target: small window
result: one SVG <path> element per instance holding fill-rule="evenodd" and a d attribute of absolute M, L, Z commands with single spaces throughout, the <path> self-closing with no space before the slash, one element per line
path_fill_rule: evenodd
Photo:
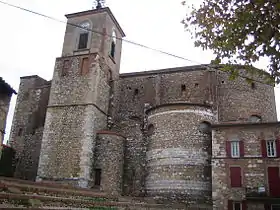
<path fill-rule="evenodd" d="M 231 157 L 240 157 L 240 146 L 239 141 L 231 141 Z"/>
<path fill-rule="evenodd" d="M 252 115 L 251 117 L 250 115 L 249 121 L 253 123 L 259 123 L 263 120 L 262 119 L 260 116 L 256 115 Z"/>
<path fill-rule="evenodd" d="M 87 48 L 88 39 L 89 33 L 81 33 L 80 35 L 78 49 L 83 49 Z"/>
<path fill-rule="evenodd" d="M 148 136 L 150 136 L 154 134 L 154 131 L 155 129 L 153 124 L 149 124 L 148 129 L 148 133 L 147 131 Z"/>
<path fill-rule="evenodd" d="M 88 57 L 86 57 L 82 59 L 81 69 L 81 73 L 82 75 L 86 75 L 89 71 L 89 61 Z"/>
<path fill-rule="evenodd" d="M 68 73 L 70 66 L 70 61 L 68 60 L 64 60 L 63 62 L 62 73 L 61 71 L 61 76 L 66 76 Z"/>
<path fill-rule="evenodd" d="M 251 84 L 251 88 L 254 89 L 256 88 L 256 85 L 253 81 Z"/>
<path fill-rule="evenodd" d="M 198 87 L 200 85 L 197 83 L 195 83 L 195 87 Z"/>
<path fill-rule="evenodd" d="M 134 90 L 134 95 L 138 95 L 139 94 L 139 90 L 137 89 Z"/>
<path fill-rule="evenodd" d="M 238 202 L 233 202 L 233 210 L 242 210 L 242 203 Z"/>
<path fill-rule="evenodd" d="M 23 129 L 21 128 L 19 128 L 17 135 L 18 136 L 22 136 Z"/>
<path fill-rule="evenodd" d="M 184 84 L 181 85 L 181 90 L 182 92 L 186 91 L 186 85 Z"/>
<path fill-rule="evenodd" d="M 199 127 L 199 131 L 203 133 L 210 133 L 211 131 L 211 124 L 208 122 L 203 122 L 201 123 L 200 123 Z"/>
<path fill-rule="evenodd" d="M 115 56 L 115 44 L 113 41 L 111 44 L 111 50 L 110 54 L 113 59 Z"/>
<path fill-rule="evenodd" d="M 269 157 L 276 157 L 277 153 L 276 155 L 276 141 L 274 140 L 268 140 L 266 141 L 267 155 Z"/>
<path fill-rule="evenodd" d="M 97 186 L 100 186 L 101 182 L 101 169 L 95 169 L 95 184 L 93 185 Z"/>

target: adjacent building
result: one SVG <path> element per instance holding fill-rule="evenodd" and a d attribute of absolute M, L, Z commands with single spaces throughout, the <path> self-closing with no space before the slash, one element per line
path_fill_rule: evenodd
<path fill-rule="evenodd" d="M 22 77 L 10 137 L 11 144 L 17 152 L 17 167 L 15 176 L 24 179 L 41 181 L 45 180 L 72 184 L 87 188 L 95 188 L 113 195 L 139 197 L 152 197 L 160 203 L 182 202 L 195 209 L 239 210 L 252 209 L 279 209 L 280 200 L 279 179 L 280 155 L 279 138 L 280 124 L 277 120 L 274 91 L 274 87 L 264 83 L 265 73 L 257 69 L 258 74 L 253 76 L 247 75 L 244 66 L 234 66 L 240 71 L 240 77 L 233 81 L 228 79 L 228 73 L 221 71 L 219 66 L 203 65 L 164 69 L 160 70 L 120 74 L 120 66 L 122 39 L 125 35 L 109 8 L 100 8 L 92 10 L 66 15 L 68 19 L 62 54 L 56 61 L 52 81 L 47 81 L 37 76 Z M 249 76 L 253 81 L 250 85 L 247 81 Z"/>
<path fill-rule="evenodd" d="M 3 144 L 6 126 L 7 117 L 9 109 L 11 98 L 13 94 L 16 94 L 16 92 L 8 83 L 7 84 L 1 76 L 0 78 L 0 142 L 0 148 L 2 144 Z M 1 147 L 0 149 L 1 151 Z"/>

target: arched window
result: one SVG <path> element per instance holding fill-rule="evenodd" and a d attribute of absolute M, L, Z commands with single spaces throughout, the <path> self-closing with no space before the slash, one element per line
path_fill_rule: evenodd
<path fill-rule="evenodd" d="M 261 116 L 255 115 L 251 115 L 249 118 L 249 122 L 256 123 L 260 123 L 262 120 Z"/>
<path fill-rule="evenodd" d="M 88 47 L 89 31 L 90 27 L 90 23 L 87 21 L 80 24 L 79 43 L 78 44 L 78 49 L 86 49 Z"/>
<path fill-rule="evenodd" d="M 115 53 L 116 43 L 117 39 L 115 30 L 113 30 L 112 37 L 111 45 L 111 49 L 110 54 L 113 59 L 115 57 Z"/>
<path fill-rule="evenodd" d="M 207 134 L 209 134 L 211 131 L 211 124 L 208 122 L 205 121 L 199 124 L 199 128 L 198 128 L 200 132 Z"/>

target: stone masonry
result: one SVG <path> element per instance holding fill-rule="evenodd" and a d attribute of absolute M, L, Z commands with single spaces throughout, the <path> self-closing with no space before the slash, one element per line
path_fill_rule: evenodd
<path fill-rule="evenodd" d="M 246 194 L 249 190 L 255 190 L 262 185 L 265 189 L 269 189 L 268 180 L 267 167 L 272 166 L 279 167 L 280 160 L 279 155 L 275 158 L 263 158 L 262 155 L 261 140 L 266 139 L 279 139 L 280 124 L 276 122 L 274 123 L 246 124 L 222 124 L 213 126 L 212 137 L 213 135 L 212 146 L 212 189 L 212 198 L 215 209 L 228 209 L 228 200 L 245 201 L 247 209 L 253 210 L 257 209 L 255 202 L 250 201 L 246 201 Z M 240 159 L 234 159 L 226 157 L 226 141 L 233 139 L 244 140 L 244 157 Z M 231 188 L 229 182 L 229 166 L 240 166 L 242 169 L 242 187 L 235 188 Z M 260 209 L 264 209 L 264 203 L 257 203 Z"/>
<path fill-rule="evenodd" d="M 37 76 L 22 77 L 10 138 L 11 145 L 16 149 L 18 164 L 15 176 L 24 179 L 43 181 L 65 182 L 82 187 L 103 191 L 109 194 L 136 197 L 152 197 L 156 202 L 167 203 L 184 203 L 193 209 L 233 209 L 233 204 L 242 205 L 242 209 L 264 209 L 268 202 L 257 203 L 247 196 L 248 189 L 264 186 L 268 190 L 266 165 L 279 166 L 279 156 L 269 158 L 261 156 L 261 148 L 262 140 L 278 140 L 279 125 L 277 121 L 275 99 L 273 86 L 265 84 L 263 75 L 248 75 L 244 70 L 244 66 L 235 66 L 239 71 L 241 76 L 234 80 L 229 80 L 229 74 L 220 70 L 220 66 L 202 65 L 120 74 L 120 66 L 122 39 L 125 35 L 108 7 L 66 15 L 68 19 L 62 53 L 56 60 L 52 82 L 48 82 Z M 226 152 L 226 143 L 232 138 L 241 140 L 244 145 L 244 155 L 237 158 L 229 158 Z M 244 176 L 244 184 L 238 189 L 230 187 L 229 172 L 231 165 L 240 167 Z M 253 83 L 246 82 L 248 77 L 253 79 Z"/>
<path fill-rule="evenodd" d="M 38 162 L 41 146 L 42 136 L 44 128 L 46 110 L 48 102 L 50 89 L 50 82 L 47 81 L 35 75 L 33 76 L 21 77 L 19 91 L 18 95 L 14 114 L 13 123 L 11 131 L 9 143 L 16 151 L 16 157 L 17 163 L 16 168 L 15 177 L 23 179 L 35 180 L 37 174 Z"/>

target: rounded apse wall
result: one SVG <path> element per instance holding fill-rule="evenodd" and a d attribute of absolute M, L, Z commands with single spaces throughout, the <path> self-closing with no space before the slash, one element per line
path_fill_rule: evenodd
<path fill-rule="evenodd" d="M 146 191 L 149 196 L 156 196 L 164 198 L 166 197 L 178 200 L 186 200 L 192 203 L 207 201 L 211 196 L 211 166 L 210 162 L 211 148 L 211 134 L 210 125 L 214 120 L 214 115 L 209 107 L 203 105 L 187 104 L 167 104 L 148 110 L 148 137 L 147 162 Z"/>

